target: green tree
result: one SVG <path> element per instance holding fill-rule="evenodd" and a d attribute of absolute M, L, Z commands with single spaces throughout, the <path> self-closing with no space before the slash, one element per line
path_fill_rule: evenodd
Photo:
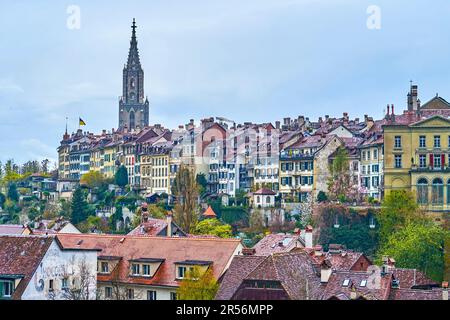
<path fill-rule="evenodd" d="M 98 189 L 103 187 L 108 184 L 107 183 L 105 176 L 101 173 L 97 171 L 92 171 L 92 170 L 87 173 L 82 175 L 80 182 L 81 184 L 86 186 L 90 189 Z"/>
<path fill-rule="evenodd" d="M 0 191 L 0 207 L 3 208 L 6 200 L 6 196 L 2 193 Z"/>
<path fill-rule="evenodd" d="M 200 173 L 196 175 L 196 182 L 199 187 L 199 191 L 200 195 L 202 195 L 206 192 L 207 184 L 207 180 L 204 173 Z"/>
<path fill-rule="evenodd" d="M 349 159 L 349 155 L 346 149 L 340 146 L 337 151 L 335 157 L 329 167 L 330 175 L 328 182 L 328 188 L 331 199 L 350 200 L 356 200 L 357 193 L 352 183 L 350 174 Z"/>
<path fill-rule="evenodd" d="M 411 192 L 402 190 L 393 190 L 385 198 L 383 202 L 381 211 L 377 219 L 380 225 L 380 240 L 382 243 L 392 234 L 396 231 L 400 230 L 410 223 L 416 222 L 427 222 L 428 219 L 420 211 L 413 194 Z"/>
<path fill-rule="evenodd" d="M 73 224 L 77 224 L 87 219 L 89 214 L 89 210 L 88 205 L 86 201 L 86 197 L 81 187 L 79 187 L 74 191 L 71 206 L 71 221 Z"/>
<path fill-rule="evenodd" d="M 19 199 L 19 195 L 16 184 L 15 183 L 11 183 L 8 185 L 8 189 L 7 196 L 11 201 L 17 202 Z"/>
<path fill-rule="evenodd" d="M 449 236 L 449 232 L 431 223 L 425 224 L 420 224 L 410 223 L 389 236 L 384 244 L 378 252 L 378 262 L 380 262 L 383 256 L 388 256 L 394 258 L 396 262 L 396 266 L 404 268 L 417 268 L 426 274 L 432 279 L 438 282 L 442 281 L 444 270 L 444 245 L 445 241 Z"/>
<path fill-rule="evenodd" d="M 176 222 L 185 232 L 189 233 L 194 229 L 198 219 L 197 201 L 198 199 L 198 187 L 193 170 L 186 166 L 182 165 L 179 169 L 176 175 L 172 190 L 176 198 L 177 202 L 174 208 L 175 215 L 174 216 Z"/>
<path fill-rule="evenodd" d="M 235 193 L 236 205 L 240 206 L 241 205 L 246 205 L 247 203 L 247 192 L 243 189 L 237 189 Z"/>
<path fill-rule="evenodd" d="M 213 273 L 211 268 L 204 272 L 200 268 L 196 266 L 189 270 L 186 274 L 185 278 L 180 282 L 180 285 L 177 291 L 177 298 L 180 300 L 213 300 L 217 292 L 219 285 L 214 277 Z"/>
<path fill-rule="evenodd" d="M 325 202 L 329 199 L 328 198 L 325 192 L 323 191 L 319 191 L 318 195 L 317 196 L 317 201 L 320 202 Z"/>
<path fill-rule="evenodd" d="M 201 235 L 212 235 L 217 236 L 221 238 L 231 238 L 232 236 L 232 228 L 230 225 L 222 223 L 222 222 L 217 219 L 207 219 L 200 221 L 195 227 L 193 231 L 194 234 Z"/>
<path fill-rule="evenodd" d="M 128 183 L 128 173 L 126 167 L 123 165 L 121 165 L 117 171 L 115 175 L 115 184 L 122 188 L 124 188 Z"/>

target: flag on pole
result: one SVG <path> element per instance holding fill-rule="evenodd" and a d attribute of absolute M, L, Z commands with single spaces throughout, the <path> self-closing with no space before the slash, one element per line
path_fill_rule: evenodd
<path fill-rule="evenodd" d="M 86 126 L 86 124 L 84 120 L 80 118 L 79 119 L 79 125 L 82 126 Z"/>

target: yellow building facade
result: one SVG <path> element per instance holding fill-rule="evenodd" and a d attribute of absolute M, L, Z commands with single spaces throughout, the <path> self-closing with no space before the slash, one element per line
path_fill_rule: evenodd
<path fill-rule="evenodd" d="M 409 190 L 415 195 L 418 202 L 423 209 L 429 212 L 438 213 L 448 212 L 450 208 L 450 169 L 449 165 L 450 145 L 450 121 L 442 116 L 436 115 L 423 120 L 400 124 L 394 122 L 384 125 L 384 155 L 385 195 L 389 194 L 393 190 Z"/>

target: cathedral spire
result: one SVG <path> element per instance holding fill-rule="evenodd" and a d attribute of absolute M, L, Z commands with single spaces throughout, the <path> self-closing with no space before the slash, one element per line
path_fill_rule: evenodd
<path fill-rule="evenodd" d="M 136 28 L 137 28 L 135 18 L 133 18 L 132 27 L 132 35 L 130 43 L 130 48 L 128 58 L 127 67 L 129 68 L 133 66 L 136 66 L 140 68 L 140 61 L 138 47 L 137 48 Z"/>

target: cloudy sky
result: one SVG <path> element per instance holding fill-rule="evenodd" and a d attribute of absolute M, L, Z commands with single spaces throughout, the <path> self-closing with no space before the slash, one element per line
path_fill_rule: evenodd
<path fill-rule="evenodd" d="M 437 93 L 449 99 L 450 69 L 449 23 L 450 2 L 446 0 L 421 1 L 331 0 L 170 0 L 116 1 L 87 0 L 57 1 L 52 0 L 26 1 L 0 0 L 0 162 L 13 157 L 17 162 L 45 158 L 56 159 L 56 149 L 64 131 L 65 117 L 69 117 L 69 131 L 76 130 L 79 115 L 88 123 L 85 129 L 94 132 L 118 127 L 118 98 L 121 94 L 121 74 L 128 52 L 132 17 L 137 19 L 139 48 L 146 78 L 145 91 L 150 101 L 150 122 L 162 124 L 170 128 L 186 123 L 190 118 L 198 119 L 209 116 L 223 116 L 237 121 L 272 122 L 287 116 L 295 117 L 304 114 L 314 120 L 323 115 L 339 116 L 346 110 L 353 117 L 369 114 L 380 118 L 387 103 L 396 104 L 397 110 L 404 109 L 410 79 L 418 84 L 423 103 Z M 368 29 L 369 5 L 378 5 L 381 11 L 381 29 Z M 69 29 L 67 7 L 77 4 L 81 13 L 80 29 Z"/>

